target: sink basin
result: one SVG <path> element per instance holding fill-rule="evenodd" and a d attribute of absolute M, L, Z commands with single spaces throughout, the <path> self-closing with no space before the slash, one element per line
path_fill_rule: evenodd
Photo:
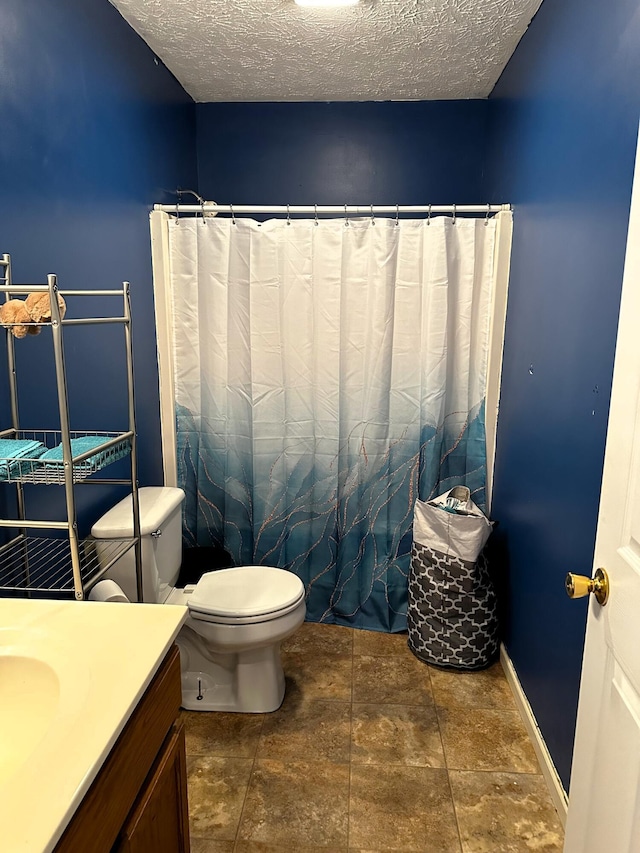
<path fill-rule="evenodd" d="M 72 647 L 47 631 L 27 624 L 21 629 L 7 626 L 0 628 L 0 751 L 0 799 L 41 750 L 61 737 L 68 740 L 72 733 L 73 719 L 72 712 L 74 707 L 81 707 L 86 691 L 86 678 L 78 678 L 85 670 Z"/>
<path fill-rule="evenodd" d="M 23 765 L 47 733 L 58 711 L 60 699 L 60 681 L 54 669 L 44 660 L 24 654 L 0 654 L 0 731 L 4 734 L 0 740 L 0 787 Z"/>

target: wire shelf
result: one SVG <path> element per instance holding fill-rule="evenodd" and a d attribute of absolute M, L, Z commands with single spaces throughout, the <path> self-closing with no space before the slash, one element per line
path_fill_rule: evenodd
<path fill-rule="evenodd" d="M 77 544 L 72 537 L 77 521 L 75 485 L 84 482 L 106 485 L 129 484 L 135 497 L 138 493 L 136 468 L 137 446 L 136 436 L 130 286 L 124 281 L 120 290 L 59 290 L 57 275 L 49 274 L 41 285 L 13 284 L 10 255 L 0 253 L 0 297 L 27 296 L 31 293 L 49 294 L 52 321 L 39 324 L 50 326 L 57 394 L 58 430 L 24 430 L 18 422 L 18 373 L 12 325 L 5 324 L 8 383 L 12 427 L 0 428 L 0 483 L 15 483 L 15 506 L 17 518 L 0 518 L 0 595 L 82 599 L 117 559 L 140 540 L 135 538 L 101 541 L 87 539 Z M 67 325 L 99 325 L 116 324 L 123 326 L 126 363 L 127 429 L 116 431 L 70 431 L 69 403 L 63 341 L 63 327 Z M 61 485 L 65 490 L 66 517 L 64 521 L 29 521 L 26 505 L 32 489 L 23 489 L 21 484 Z M 116 316 L 63 318 L 58 297 L 62 296 L 117 297 L 121 299 L 122 311 L 116 310 Z M 130 477 L 91 476 L 126 456 L 130 458 Z M 72 452 L 66 468 L 62 443 Z M 140 549 L 136 548 L 136 572 L 140 572 Z M 43 536 L 27 535 L 27 531 L 41 531 Z M 9 542 L 5 537 L 5 530 L 13 531 Z"/>
<path fill-rule="evenodd" d="M 74 591 L 70 545 L 68 539 L 19 536 L 0 548 L 0 592 L 10 592 L 21 594 L 28 592 L 52 593 L 73 597 Z M 80 560 L 84 593 L 125 553 L 135 544 L 136 539 L 98 540 L 88 538 L 80 543 Z M 99 541 L 99 551 L 95 545 Z"/>
<path fill-rule="evenodd" d="M 84 460 L 73 464 L 73 483 L 81 482 L 114 462 L 128 455 L 131 451 L 131 436 L 116 432 L 84 431 L 69 432 L 70 440 L 88 437 L 104 438 L 104 443 L 92 449 L 91 456 Z M 65 481 L 63 461 L 43 460 L 36 456 L 28 457 L 7 457 L 0 459 L 0 482 L 64 485 Z M 62 440 L 62 432 L 57 430 L 18 430 L 3 434 L 6 438 L 37 441 L 48 449 L 58 448 Z M 106 444 L 121 436 L 121 440 L 105 448 Z"/>

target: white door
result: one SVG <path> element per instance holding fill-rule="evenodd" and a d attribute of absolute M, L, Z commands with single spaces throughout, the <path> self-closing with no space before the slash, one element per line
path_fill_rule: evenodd
<path fill-rule="evenodd" d="M 610 579 L 610 600 L 601 607 L 592 595 L 589 607 L 564 853 L 638 853 L 640 849 L 640 165 L 637 159 L 628 236 L 622 299 L 595 554 L 595 567 L 605 567 Z"/>

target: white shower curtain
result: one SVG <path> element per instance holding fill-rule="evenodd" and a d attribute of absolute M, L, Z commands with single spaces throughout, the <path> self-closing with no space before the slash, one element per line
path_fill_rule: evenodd
<path fill-rule="evenodd" d="M 459 482 L 470 486 L 475 503 L 483 504 L 486 469 L 484 405 L 496 220 L 439 217 L 429 220 L 287 220 L 173 219 L 169 227 L 179 485 L 186 489 L 185 536 L 188 544 L 222 544 L 239 564 L 279 565 L 298 573 L 307 585 L 309 616 L 314 619 L 388 630 L 404 629 L 413 504 Z"/>

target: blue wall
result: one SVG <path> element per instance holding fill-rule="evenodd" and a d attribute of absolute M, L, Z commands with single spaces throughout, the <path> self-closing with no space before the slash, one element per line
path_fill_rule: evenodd
<path fill-rule="evenodd" d="M 12 254 L 14 283 L 42 283 L 50 272 L 58 273 L 61 288 L 112 289 L 126 279 L 132 282 L 138 423 L 141 438 L 139 471 L 141 483 L 161 483 L 158 395 L 148 213 L 153 202 L 176 199 L 169 191 L 196 184 L 195 137 L 195 106 L 172 76 L 106 0 L 3 0 L 0 12 L 0 167 L 3 209 L 0 250 Z M 117 429 L 127 425 L 122 327 L 67 328 L 65 341 L 70 385 L 72 428 Z M 56 427 L 50 332 L 46 329 L 39 337 L 16 341 L 21 392 L 21 422 L 26 427 Z M 69 316 L 121 314 L 121 305 L 98 297 L 82 300 L 69 300 Z M 52 515 L 54 503 L 61 512 L 60 489 L 32 489 L 31 514 Z M 109 488 L 78 489 L 88 521 L 114 497 Z M 3 427 L 9 426 L 4 375 L 5 356 L 0 355 L 2 379 L 0 405 Z"/>
<path fill-rule="evenodd" d="M 566 571 L 591 574 L 636 141 L 640 106 L 640 5 L 638 0 L 545 0 L 490 98 L 490 117 L 488 193 L 493 201 L 510 201 L 515 207 L 515 225 L 493 505 L 508 559 L 510 623 L 505 643 L 566 787 L 569 778 L 586 615 L 586 601 L 570 602 L 562 588 Z"/>
<path fill-rule="evenodd" d="M 431 102 L 319 103 L 242 103 L 197 105 L 199 191 L 205 198 L 223 203 L 298 204 L 411 204 L 485 201 L 481 191 L 488 102 L 484 101 Z"/>
<path fill-rule="evenodd" d="M 64 288 L 105 288 L 126 278 L 132 281 L 142 483 L 160 482 L 161 470 L 153 303 L 147 212 L 155 200 L 174 201 L 171 189 L 196 185 L 209 200 L 240 203 L 424 203 L 511 201 L 515 206 L 515 232 L 494 500 L 509 576 L 508 648 L 564 781 L 568 783 L 586 608 L 565 598 L 562 581 L 567 570 L 589 573 L 591 568 L 640 97 L 640 12 L 638 0 L 545 0 L 488 102 L 249 104 L 194 104 L 106 0 L 4 0 L 0 12 L 0 105 L 4 119 L 0 155 L 5 215 L 0 250 L 13 254 L 15 281 L 42 281 L 47 272 L 58 272 Z M 67 339 L 73 422 L 88 429 L 121 425 L 125 407 L 120 336 L 114 330 L 70 330 Z M 23 424 L 43 427 L 41 410 L 54 411 L 50 344 L 47 333 L 18 343 Z M 87 519 L 114 498 L 87 488 L 83 502 Z M 51 510 L 43 504 L 57 489 L 36 491 L 42 514 Z M 0 413 L 6 411 L 6 383 L 0 370 Z M 69 304 L 70 313 L 84 314 L 87 306 Z M 114 309 L 96 298 L 95 312 Z M 195 168 L 196 120 L 199 177 Z"/>

